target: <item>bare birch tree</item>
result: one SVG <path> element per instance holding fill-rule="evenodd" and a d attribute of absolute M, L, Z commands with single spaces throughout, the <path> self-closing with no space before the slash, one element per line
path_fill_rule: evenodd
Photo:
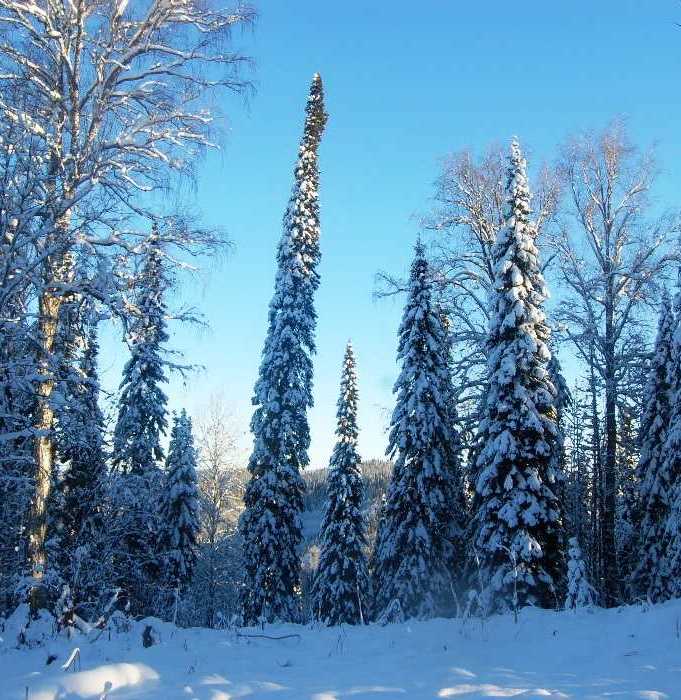
<path fill-rule="evenodd" d="M 560 304 L 558 312 L 563 331 L 589 370 L 592 390 L 593 415 L 597 416 L 597 385 L 602 385 L 604 396 L 604 458 L 601 466 L 599 444 L 595 444 L 594 467 L 594 505 L 600 508 L 597 549 L 602 559 L 602 591 L 604 604 L 611 607 L 617 603 L 619 587 L 615 535 L 617 477 L 616 463 L 618 439 L 617 408 L 629 369 L 641 361 L 641 345 L 638 339 L 644 322 L 643 309 L 654 301 L 660 284 L 673 257 L 668 251 L 669 236 L 675 227 L 673 217 L 665 216 L 656 219 L 649 217 L 650 193 L 655 181 L 656 171 L 651 154 L 642 154 L 630 144 L 622 124 L 615 122 L 599 133 L 588 133 L 571 139 L 563 149 L 559 168 L 567 189 L 570 221 L 558 243 L 562 280 L 568 292 Z M 597 425 L 593 430 L 597 441 Z"/>
<path fill-rule="evenodd" d="M 194 606 L 202 613 L 208 627 L 218 627 L 220 614 L 235 609 L 238 596 L 240 550 L 235 541 L 238 518 L 243 508 L 243 493 L 247 476 L 244 466 L 246 456 L 239 457 L 236 427 L 220 395 L 212 397 L 204 413 L 200 416 L 197 426 L 199 457 L 199 489 L 201 530 L 199 538 L 199 558 L 193 585 Z"/>

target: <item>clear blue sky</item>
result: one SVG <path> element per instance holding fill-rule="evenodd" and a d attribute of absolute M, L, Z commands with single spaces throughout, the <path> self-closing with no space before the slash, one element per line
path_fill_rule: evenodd
<path fill-rule="evenodd" d="M 391 387 L 397 373 L 395 348 L 401 301 L 372 300 L 375 271 L 405 272 L 418 227 L 414 218 L 428 209 L 440 157 L 465 147 L 480 150 L 517 134 L 534 164 L 553 158 L 558 144 L 573 130 L 603 127 L 615 114 L 627 117 L 633 139 L 646 146 L 656 142 L 663 172 L 658 193 L 667 205 L 681 204 L 681 28 L 681 3 L 676 0 L 576 0 L 572 2 L 457 2 L 442 0 L 359 2 L 259 0 L 260 17 L 253 33 L 235 37 L 239 46 L 255 59 L 257 91 L 247 108 L 236 98 L 224 99 L 222 124 L 228 131 L 221 154 L 209 157 L 201 166 L 196 200 L 206 222 L 225 226 L 235 244 L 232 254 L 182 290 L 183 298 L 200 306 L 212 328 L 206 333 L 174 328 L 173 344 L 186 352 L 188 360 L 207 366 L 184 387 L 176 380 L 170 388 L 171 405 L 197 413 L 212 392 L 222 392 L 243 431 L 247 430 L 252 389 L 256 377 L 274 275 L 274 254 L 289 193 L 309 80 L 319 70 L 325 83 L 329 121 L 320 152 L 322 238 L 321 287 L 318 294 L 318 354 L 315 360 L 315 407 L 311 414 L 313 466 L 326 466 L 332 445 L 340 365 L 345 341 L 351 336 L 357 353 L 360 384 L 360 449 L 366 459 L 384 454 L 386 410 L 392 407 Z"/>

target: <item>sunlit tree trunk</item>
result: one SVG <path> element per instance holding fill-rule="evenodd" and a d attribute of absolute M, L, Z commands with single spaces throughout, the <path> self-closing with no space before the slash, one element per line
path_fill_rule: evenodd
<path fill-rule="evenodd" d="M 33 584 L 30 598 L 31 606 L 34 611 L 44 606 L 46 601 L 46 593 L 42 584 L 46 566 L 47 512 L 51 488 L 54 478 L 53 474 L 55 449 L 53 432 L 54 410 L 51 399 L 55 384 L 53 360 L 60 313 L 64 298 L 63 286 L 72 281 L 74 270 L 72 254 L 61 252 L 57 242 L 55 253 L 46 262 L 44 289 L 39 299 L 38 336 L 39 345 L 37 366 L 38 378 L 36 389 L 34 454 L 36 471 L 29 544 L 29 554 Z M 67 239 L 70 217 L 67 213 L 59 218 L 55 227 L 54 239 L 58 242 Z"/>

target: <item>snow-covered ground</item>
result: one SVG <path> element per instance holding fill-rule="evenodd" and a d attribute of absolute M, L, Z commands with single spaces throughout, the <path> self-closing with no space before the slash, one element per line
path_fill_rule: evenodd
<path fill-rule="evenodd" d="M 560 698 L 681 698 L 681 600 L 647 609 L 641 607 L 562 613 L 525 609 L 516 625 L 511 617 L 496 617 L 483 624 L 478 620 L 437 620 L 379 627 L 331 629 L 289 625 L 266 627 L 265 635 L 295 635 L 278 641 L 255 637 L 238 637 L 235 632 L 177 628 L 156 622 L 161 641 L 148 649 L 142 646 L 143 621 L 126 632 L 105 634 L 93 643 L 84 638 L 48 640 L 44 647 L 16 649 L 16 630 L 8 625 L 0 645 L 0 699 L 9 700 L 73 700 L 84 698 L 179 700 L 229 700 L 237 698 L 284 700 L 309 700 L 435 698 L 553 697 Z M 65 671 L 61 669 L 76 645 L 80 650 L 80 671 Z M 48 654 L 56 654 L 58 658 L 46 666 Z M 262 630 L 241 630 L 245 634 L 262 634 Z"/>

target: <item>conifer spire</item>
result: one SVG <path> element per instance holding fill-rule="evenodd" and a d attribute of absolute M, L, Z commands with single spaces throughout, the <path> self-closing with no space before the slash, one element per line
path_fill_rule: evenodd
<path fill-rule="evenodd" d="M 583 559 L 582 552 L 576 537 L 570 537 L 568 544 L 568 564 L 567 587 L 567 594 L 565 602 L 565 608 L 574 610 L 593 605 L 594 601 L 594 592 L 587 578 L 586 567 Z"/>
<path fill-rule="evenodd" d="M 131 355 L 124 368 L 120 388 L 119 411 L 113 439 L 113 463 L 121 472 L 143 476 L 153 473 L 164 456 L 160 438 L 167 430 L 167 398 L 161 387 L 167 380 L 162 356 L 163 346 L 167 341 L 165 293 L 169 285 L 165 273 L 160 238 L 155 223 L 147 242 L 147 251 L 144 265 L 138 284 L 140 292 L 134 319 L 128 339 Z"/>
<path fill-rule="evenodd" d="M 659 546 L 662 552 L 661 560 L 653 569 L 654 576 L 651 581 L 650 593 L 657 600 L 681 596 L 681 406 L 681 322 L 681 266 L 678 272 L 677 289 L 674 301 L 674 313 L 670 370 L 668 374 L 669 392 L 671 405 L 662 455 L 663 462 L 658 472 L 657 488 L 661 497 L 657 504 L 667 502 L 668 513 L 663 526 L 662 535 Z"/>
<path fill-rule="evenodd" d="M 399 330 L 398 359 L 401 363 L 401 371 L 393 390 L 396 395 L 396 405 L 393 413 L 387 454 L 395 460 L 385 504 L 382 510 L 373 557 L 373 577 L 376 611 L 379 616 L 398 606 L 405 617 L 426 617 L 445 612 L 453 576 L 463 563 L 453 561 L 454 548 L 450 538 L 452 523 L 460 519 L 460 514 L 453 511 L 461 500 L 460 494 L 454 492 L 456 480 L 452 478 L 452 468 L 458 458 L 456 451 L 458 441 L 451 424 L 451 392 L 448 361 L 448 339 L 442 324 L 441 310 L 433 300 L 428 263 L 420 240 L 416 246 L 410 274 L 408 296 Z"/>
<path fill-rule="evenodd" d="M 369 581 L 367 565 L 364 551 L 366 546 L 366 526 L 362 511 L 363 489 L 360 457 L 357 450 L 358 435 L 357 418 L 358 396 L 355 359 L 352 344 L 348 342 L 344 356 L 337 415 L 336 442 L 329 465 L 328 488 L 328 499 L 320 531 L 320 559 L 313 590 L 314 614 L 317 619 L 329 625 L 348 624 L 358 624 L 366 622 L 369 614 Z"/>
<path fill-rule="evenodd" d="M 174 594 L 176 602 L 180 590 L 190 582 L 197 559 L 197 540 L 200 529 L 198 513 L 197 460 L 192 431 L 191 421 L 183 408 L 180 414 L 174 416 L 159 510 L 160 533 L 158 551 L 161 559 L 166 585 Z"/>
<path fill-rule="evenodd" d="M 244 496 L 245 508 L 240 524 L 243 539 L 245 576 L 242 599 L 244 619 L 249 624 L 263 619 L 296 620 L 299 616 L 300 566 L 297 551 L 302 536 L 300 517 L 304 487 L 299 471 L 307 466 L 310 440 L 307 411 L 312 405 L 312 356 L 315 351 L 316 313 L 314 307 L 314 294 L 319 284 L 317 268 L 320 259 L 319 238 L 320 233 L 318 191 L 319 181 L 318 148 L 327 119 L 321 77 L 314 75 L 306 107 L 305 126 L 294 171 L 294 187 L 284 216 L 283 231 L 277 254 L 277 269 L 274 295 L 269 307 L 268 326 L 253 402 L 256 407 L 251 424 L 255 444 L 248 466 L 251 477 Z"/>
<path fill-rule="evenodd" d="M 633 589 L 639 594 L 655 602 L 663 599 L 667 596 L 659 574 L 666 540 L 665 529 L 669 515 L 673 476 L 667 469 L 670 463 L 665 460 L 665 444 L 674 399 L 672 390 L 674 366 L 673 362 L 674 330 L 677 323 L 668 293 L 665 288 L 661 304 L 655 343 L 644 399 L 644 405 L 640 431 L 641 452 L 638 467 L 638 505 L 642 520 L 640 531 L 638 562 L 633 575 Z"/>
<path fill-rule="evenodd" d="M 160 464 L 164 457 L 161 439 L 167 429 L 167 398 L 161 386 L 167 382 L 163 352 L 167 339 L 165 294 L 169 286 L 164 264 L 162 244 L 155 224 L 146 243 L 146 256 L 138 283 L 139 292 L 128 339 L 130 357 L 123 370 L 118 407 L 118 419 L 114 430 L 112 462 L 117 474 L 113 497 L 119 531 L 119 546 L 116 556 L 117 583 L 126 595 L 134 613 L 149 613 L 152 607 L 151 594 L 160 572 L 155 546 L 158 535 L 157 494 L 161 479 Z"/>
<path fill-rule="evenodd" d="M 488 365 L 489 389 L 479 430 L 480 451 L 476 463 L 474 552 L 484 588 L 482 607 L 489 611 L 503 611 L 529 604 L 549 607 L 554 605 L 565 572 L 560 533 L 560 512 L 551 460 L 556 434 L 555 389 L 550 380 L 547 365 L 550 359 L 548 345 L 549 329 L 542 309 L 547 295 L 534 240 L 534 229 L 529 220 L 530 200 L 525 164 L 518 142 L 513 140 L 507 184 L 506 220 L 493 250 L 495 280 L 488 338 Z"/>

